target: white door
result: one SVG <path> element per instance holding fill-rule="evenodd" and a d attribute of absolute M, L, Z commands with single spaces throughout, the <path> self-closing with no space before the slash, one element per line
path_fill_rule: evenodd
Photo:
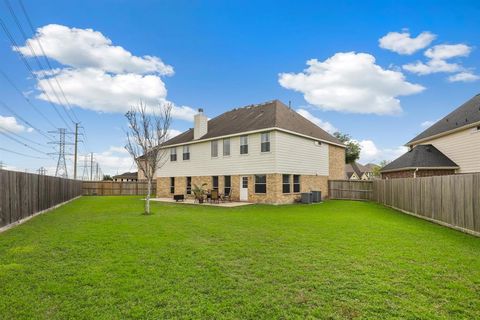
<path fill-rule="evenodd" d="M 241 176 L 240 179 L 240 201 L 248 201 L 248 177 L 246 176 Z"/>

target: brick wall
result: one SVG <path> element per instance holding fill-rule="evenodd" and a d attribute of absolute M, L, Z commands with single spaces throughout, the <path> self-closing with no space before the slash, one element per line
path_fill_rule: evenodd
<path fill-rule="evenodd" d="M 417 177 L 426 177 L 435 176 L 450 175 L 455 174 L 455 170 L 453 169 L 447 169 L 441 170 L 438 169 L 434 170 L 418 170 L 416 174 Z M 381 173 L 383 179 L 407 178 L 411 178 L 414 177 L 414 171 L 416 170 L 405 170 L 401 171 L 389 172 Z"/>
<path fill-rule="evenodd" d="M 263 194 L 259 194 L 255 193 L 254 175 L 244 175 L 248 177 L 248 201 L 258 203 L 293 203 L 295 199 L 300 197 L 300 193 L 293 193 L 293 177 L 291 177 L 291 193 L 283 194 L 282 174 L 267 174 L 267 193 Z M 301 175 L 300 180 L 300 192 L 322 191 L 322 197 L 328 197 L 328 176 Z M 157 178 L 157 197 L 172 197 L 170 190 L 170 178 Z M 192 188 L 194 184 L 200 186 L 206 182 L 205 189 L 212 189 L 212 176 L 194 176 L 192 179 Z M 235 202 L 239 200 L 240 175 L 231 176 L 232 198 Z M 175 177 L 175 194 L 186 194 L 186 177 Z M 219 175 L 219 190 L 222 194 L 224 190 L 224 177 Z"/>
<path fill-rule="evenodd" d="M 331 180 L 344 179 L 345 177 L 345 148 L 340 147 L 332 145 L 329 145 L 329 177 Z"/>

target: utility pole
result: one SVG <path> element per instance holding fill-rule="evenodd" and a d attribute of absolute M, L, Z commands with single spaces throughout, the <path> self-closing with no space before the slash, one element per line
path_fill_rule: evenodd
<path fill-rule="evenodd" d="M 92 181 L 93 177 L 93 152 L 91 153 L 90 166 L 90 181 Z"/>
<path fill-rule="evenodd" d="M 97 161 L 96 166 L 96 180 L 100 180 L 99 177 L 99 165 Z"/>

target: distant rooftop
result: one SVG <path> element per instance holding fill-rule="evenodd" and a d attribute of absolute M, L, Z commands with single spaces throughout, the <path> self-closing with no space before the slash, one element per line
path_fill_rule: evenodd
<path fill-rule="evenodd" d="M 138 173 L 136 172 L 126 172 L 119 175 L 116 175 L 111 178 L 115 179 L 136 179 L 138 177 Z"/>
<path fill-rule="evenodd" d="M 391 162 L 381 169 L 381 172 L 396 171 L 419 168 L 434 168 L 449 169 L 458 168 L 458 165 L 432 145 L 428 144 L 426 145 L 418 145 L 398 158 Z"/>

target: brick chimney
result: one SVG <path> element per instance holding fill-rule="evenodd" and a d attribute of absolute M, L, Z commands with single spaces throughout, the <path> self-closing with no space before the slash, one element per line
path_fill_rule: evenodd
<path fill-rule="evenodd" d="M 198 112 L 194 117 L 194 140 L 200 139 L 203 136 L 208 132 L 208 118 L 204 115 L 203 110 L 202 108 L 198 108 Z"/>

